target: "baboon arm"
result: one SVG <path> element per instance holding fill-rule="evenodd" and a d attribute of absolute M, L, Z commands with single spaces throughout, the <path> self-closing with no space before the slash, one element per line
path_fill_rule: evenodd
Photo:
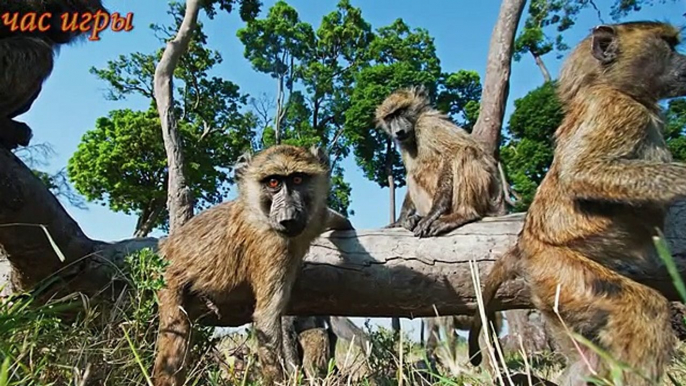
<path fill-rule="evenodd" d="M 422 237 L 435 235 L 436 233 L 432 228 L 433 223 L 451 209 L 453 201 L 453 174 L 449 164 L 444 162 L 441 166 L 441 172 L 440 172 L 434 194 L 431 208 L 428 214 L 419 221 L 413 231 L 416 236 Z"/>
<path fill-rule="evenodd" d="M 327 223 L 326 228 L 329 230 L 341 230 L 339 231 L 348 230 L 353 230 L 354 228 L 351 223 L 348 219 L 338 212 L 330 208 L 327 208 Z"/>
<path fill-rule="evenodd" d="M 53 51 L 50 45 L 39 39 L 22 36 L 17 36 L 0 40 L 0 115 L 11 118 L 27 111 L 32 103 L 36 98 L 41 88 L 43 82 L 53 69 Z"/>
<path fill-rule="evenodd" d="M 666 204 L 686 195 L 686 164 L 672 163 L 658 163 L 640 160 L 618 159 L 604 162 L 600 161 L 591 163 L 587 162 L 562 175 L 561 182 L 567 185 L 569 189 L 577 199 L 613 201 L 634 204 L 643 204 L 647 202 L 658 202 Z"/>

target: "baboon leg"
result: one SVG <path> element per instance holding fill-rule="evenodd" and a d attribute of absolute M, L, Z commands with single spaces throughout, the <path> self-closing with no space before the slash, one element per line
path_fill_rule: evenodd
<path fill-rule="evenodd" d="M 435 358 L 439 337 L 439 332 L 438 317 L 432 317 L 430 318 L 425 318 L 426 322 L 426 327 L 428 335 L 426 346 L 426 350 L 428 358 Z"/>
<path fill-rule="evenodd" d="M 385 228 L 397 228 L 401 227 L 413 232 L 413 230 L 421 218 L 416 212 L 416 209 L 408 191 L 404 198 L 400 213 L 398 219 L 394 222 L 386 226 Z"/>
<path fill-rule="evenodd" d="M 673 353 L 676 340 L 672 329 L 668 301 L 656 290 L 627 279 L 623 279 L 621 290 L 606 294 L 606 299 L 576 294 L 581 308 L 577 312 L 569 311 L 562 316 L 566 324 L 609 354 L 611 358 L 625 364 L 631 369 L 636 369 L 639 374 L 629 370 L 623 371 L 622 380 L 624 385 L 639 386 L 652 386 L 658 384 L 664 373 L 664 368 L 668 365 Z M 559 378 L 559 384 L 565 386 L 585 386 L 587 378 L 595 372 L 600 379 L 611 379 L 611 367 L 591 349 L 579 342 L 580 352 L 574 346 L 555 315 L 546 315 L 568 359 L 569 366 Z M 594 300 L 597 308 L 590 311 L 586 308 Z M 593 370 L 589 369 L 589 363 Z"/>
<path fill-rule="evenodd" d="M 448 349 L 448 351 L 453 359 L 456 357 L 457 339 L 458 335 L 456 329 L 456 320 L 454 316 L 449 316 L 442 319 L 445 321 L 444 326 L 445 330 L 446 342 Z"/>
<path fill-rule="evenodd" d="M 155 386 L 182 386 L 185 379 L 185 368 L 184 364 L 188 350 L 188 345 L 190 337 L 190 319 L 183 309 L 183 295 L 181 290 L 177 288 L 163 288 L 158 295 L 160 304 L 159 311 L 160 332 L 158 336 L 157 348 L 158 352 L 154 366 L 153 375 Z"/>
<path fill-rule="evenodd" d="M 285 276 L 270 278 L 263 278 L 263 288 L 256 289 L 256 306 L 253 317 L 258 349 L 258 356 L 262 367 L 263 381 L 264 385 L 271 385 L 284 379 L 284 366 L 285 368 L 282 329 L 282 315 L 288 300 L 288 294 L 291 286 L 285 277 L 286 272 L 278 272 Z"/>
<path fill-rule="evenodd" d="M 284 362 L 285 362 L 287 371 L 291 374 L 296 372 L 301 365 L 298 354 L 298 335 L 294 325 L 295 321 L 295 316 L 283 316 L 281 320 L 282 327 Z"/>

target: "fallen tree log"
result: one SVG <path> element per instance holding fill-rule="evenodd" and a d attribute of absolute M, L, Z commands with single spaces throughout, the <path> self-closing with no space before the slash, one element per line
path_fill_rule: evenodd
<path fill-rule="evenodd" d="M 469 224 L 447 235 L 435 238 L 419 239 L 403 229 L 362 230 L 342 232 L 327 232 L 315 242 L 307 256 L 302 272 L 296 284 L 289 311 L 292 315 L 323 315 L 409 318 L 442 315 L 472 313 L 476 305 L 469 261 L 474 260 L 482 278 L 496 258 L 512 244 L 522 225 L 523 214 L 514 214 Z M 127 253 L 146 247 L 156 248 L 157 240 L 153 238 L 125 240 L 117 243 L 106 243 L 88 238 L 55 198 L 21 161 L 5 150 L 0 149 L 0 243 L 11 266 L 12 281 L 17 289 L 29 289 L 47 276 L 56 275 L 61 278 L 63 291 L 79 291 L 90 296 L 117 281 L 112 279 Z M 254 301 L 249 291 L 235 294 L 224 303 L 216 304 L 219 315 L 208 315 L 204 322 L 218 326 L 238 326 L 250 322 Z M 680 272 L 686 275 L 686 202 L 680 202 L 672 208 L 665 233 Z M 495 306 L 503 310 L 530 307 L 526 290 L 520 281 L 515 281 L 500 288 Z M 657 288 L 672 300 L 678 300 L 678 295 L 665 269 L 656 266 L 655 272 L 636 279 Z M 65 263 L 59 260 L 43 230 L 34 224 L 43 224 L 66 257 Z M 196 303 L 199 309 L 206 304 L 200 301 Z"/>

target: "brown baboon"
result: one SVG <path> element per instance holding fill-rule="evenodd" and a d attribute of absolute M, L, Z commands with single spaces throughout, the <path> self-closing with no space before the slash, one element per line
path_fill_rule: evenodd
<path fill-rule="evenodd" d="M 376 109 L 376 121 L 398 144 L 407 173 L 408 190 L 404 200 L 399 218 L 391 227 L 403 227 L 413 232 L 417 237 L 437 236 L 484 217 L 501 214 L 504 199 L 495 158 L 483 149 L 480 143 L 461 128 L 451 122 L 449 118 L 432 107 L 423 87 L 397 90 L 385 99 Z"/>
<path fill-rule="evenodd" d="M 62 29 L 62 15 L 76 13 L 80 15 L 86 13 L 107 12 L 99 0 L 0 0 L 0 145 L 11 150 L 20 145 L 27 146 L 32 136 L 31 130 L 25 123 L 14 121 L 13 118 L 28 111 L 40 92 L 44 81 L 52 73 L 54 52 L 61 45 L 70 43 L 93 27 L 93 22 L 83 22 L 83 29 Z M 12 21 L 16 21 L 16 25 L 33 25 L 39 27 L 30 31 L 20 28 L 12 30 Z"/>
<path fill-rule="evenodd" d="M 220 204 L 201 213 L 173 232 L 160 244 L 160 252 L 170 263 L 165 272 L 166 287 L 159 292 L 160 329 L 154 373 L 155 386 L 182 385 L 185 379 L 186 357 L 191 321 L 199 312 L 187 308 L 194 298 L 202 298 L 214 304 L 227 303 L 231 296 L 246 296 L 246 292 L 256 299 L 253 318 L 258 346 L 258 356 L 262 366 L 265 383 L 270 384 L 283 379 L 285 366 L 282 339 L 281 319 L 303 259 L 313 240 L 328 228 L 337 229 L 351 229 L 349 221 L 326 207 L 330 181 L 328 156 L 315 147 L 308 151 L 294 146 L 280 145 L 266 149 L 253 157 L 248 156 L 235 167 L 239 197 L 232 201 Z"/>
<path fill-rule="evenodd" d="M 564 64 L 557 89 L 567 114 L 556 132 L 556 148 L 552 165 L 537 191 L 515 245 L 497 261 L 487 276 L 483 293 L 487 315 L 492 311 L 489 304 L 502 282 L 521 275 L 531 290 L 533 305 L 547 317 L 550 326 L 557 330 L 559 344 L 569 356 L 570 365 L 562 379 L 565 385 L 585 385 L 584 377 L 591 374 L 588 364 L 602 377 L 609 377 L 609 368 L 595 352 L 580 344 L 582 353 L 577 353 L 553 309 L 559 298 L 559 313 L 566 326 L 643 375 L 627 372 L 623 374 L 624 385 L 655 385 L 663 376 L 665 367 L 672 357 L 675 340 L 670 323 L 669 303 L 659 292 L 627 278 L 653 269 L 660 264 L 653 242 L 656 230 L 663 228 L 666 210 L 673 201 L 686 196 L 686 164 L 674 163 L 662 135 L 663 124 L 658 103 L 662 99 L 686 95 L 686 57 L 676 52 L 675 47 L 679 42 L 679 29 L 656 21 L 597 26 L 577 47 Z M 482 325 L 476 315 L 470 336 L 470 350 L 475 365 L 479 363 L 477 335 Z"/>
<path fill-rule="evenodd" d="M 453 356 L 458 337 L 457 330 L 469 330 L 471 326 L 472 317 L 468 315 L 454 315 L 447 316 L 425 318 L 427 334 L 426 347 L 427 354 L 432 357 L 437 356 L 435 354 L 441 334 L 441 330 L 444 331 L 446 344 L 450 349 Z M 496 334 L 500 333 L 502 329 L 502 313 L 496 312 L 493 320 L 496 330 Z"/>
<path fill-rule="evenodd" d="M 318 374 L 322 372 L 326 373 L 327 367 L 330 359 L 335 358 L 335 351 L 338 338 L 331 327 L 330 317 L 308 316 L 284 316 L 282 319 L 282 326 L 284 341 L 284 355 L 287 363 L 293 368 L 301 366 L 308 377 Z"/>

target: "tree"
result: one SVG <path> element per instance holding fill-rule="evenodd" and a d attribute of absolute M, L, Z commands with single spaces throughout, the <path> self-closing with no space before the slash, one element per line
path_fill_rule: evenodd
<path fill-rule="evenodd" d="M 279 86 L 275 103 L 255 100 L 253 106 L 263 121 L 273 121 L 274 125 L 264 125 L 259 147 L 265 147 L 277 143 L 277 138 L 282 143 L 301 145 L 317 144 L 326 148 L 330 155 L 332 167 L 332 188 L 329 200 L 329 206 L 347 215 L 351 188 L 344 178 L 339 162 L 349 153 L 342 139 L 343 120 L 352 86 L 352 74 L 365 64 L 364 52 L 372 37 L 371 28 L 363 18 L 359 9 L 351 6 L 348 0 L 341 0 L 334 11 L 324 16 L 318 29 L 314 30 L 310 25 L 299 21 L 297 11 L 284 2 L 275 3 L 265 18 L 252 21 L 237 34 L 245 46 L 245 57 L 250 60 L 256 70 L 284 80 L 289 92 L 288 98 L 283 97 L 283 87 Z M 276 106 L 275 117 L 271 118 L 270 105 Z M 286 98 L 284 108 L 278 107 L 283 103 L 280 98 Z M 279 122 L 278 130 L 275 122 Z"/>
<path fill-rule="evenodd" d="M 270 9 L 266 18 L 253 20 L 237 32 L 237 35 L 245 47 L 244 55 L 251 63 L 256 71 L 266 73 L 276 79 L 277 86 L 276 107 L 276 113 L 274 117 L 274 138 L 275 144 L 281 144 L 281 123 L 287 111 L 285 104 L 286 99 L 285 92 L 286 87 L 292 94 L 295 68 L 304 57 L 308 46 L 312 44 L 314 32 L 309 24 L 300 21 L 297 11 L 284 1 L 278 1 Z"/>
<path fill-rule="evenodd" d="M 488 151 L 493 153 L 497 156 L 497 152 L 500 142 L 500 134 L 506 103 L 509 93 L 509 82 L 512 56 L 514 51 L 514 37 L 526 0 L 503 0 L 497 21 L 492 33 L 487 61 L 487 65 L 478 118 L 473 130 L 473 135 L 482 141 Z"/>
<path fill-rule="evenodd" d="M 537 188 L 545 175 L 553 159 L 554 135 L 564 116 L 561 104 L 556 94 L 556 82 L 547 82 L 514 102 L 515 108 L 509 119 L 509 124 L 507 130 L 509 141 L 500 148 L 501 158 L 513 189 L 519 198 L 514 209 L 518 211 L 526 211 L 532 200 Z"/>
<path fill-rule="evenodd" d="M 665 138 L 674 160 L 682 162 L 686 161 L 686 99 L 682 98 L 670 100 L 665 113 L 666 119 Z"/>
<path fill-rule="evenodd" d="M 590 7 L 594 10 L 600 23 L 604 23 L 601 11 L 594 0 L 530 0 L 528 10 L 528 14 L 522 29 L 515 42 L 514 60 L 519 62 L 524 54 L 531 54 L 536 64 L 540 68 L 545 83 L 553 80 L 543 60 L 543 56 L 553 51 L 557 51 L 559 59 L 561 53 L 569 49 L 563 38 L 563 33 L 575 25 L 579 13 Z M 656 2 L 653 0 L 615 0 L 610 7 L 609 13 L 613 21 L 619 21 L 630 13 L 640 10 L 645 5 L 651 6 Z M 663 4 L 669 0 L 657 0 Z"/>
<path fill-rule="evenodd" d="M 94 129 L 85 133 L 80 144 L 68 163 L 68 174 L 76 189 L 88 199 L 106 205 L 113 211 L 138 215 L 134 236 L 143 237 L 156 228 L 168 230 L 168 212 L 166 207 L 167 187 L 167 165 L 159 118 L 155 108 L 145 111 L 115 110 L 97 120 Z M 206 208 L 223 200 L 228 190 L 226 184 L 232 182 L 226 167 L 238 157 L 242 151 L 250 147 L 250 127 L 241 127 L 241 119 L 229 132 L 206 135 L 202 126 L 184 121 L 179 122 L 179 130 L 182 142 L 187 145 L 188 178 L 189 186 L 199 208 Z"/>
<path fill-rule="evenodd" d="M 184 15 L 179 24 L 177 35 L 168 41 L 155 70 L 153 91 L 161 123 L 163 137 L 168 163 L 168 192 L 167 203 L 170 219 L 170 231 L 180 226 L 193 216 L 193 200 L 184 169 L 184 152 L 177 127 L 178 118 L 176 114 L 173 91 L 173 77 L 179 62 L 188 49 L 197 27 L 197 20 L 200 8 L 204 7 L 210 19 L 215 15 L 215 6 L 218 5 L 220 9 L 230 12 L 237 0 L 217 0 L 211 1 L 187 0 Z M 259 10 L 260 0 L 240 0 L 240 15 L 245 20 L 254 18 Z"/>
<path fill-rule="evenodd" d="M 163 55 L 161 50 L 153 54 L 135 53 L 110 61 L 104 69 L 91 68 L 91 72 L 109 84 L 106 97 L 112 100 L 121 100 L 135 93 L 150 100 L 152 110 L 137 112 L 126 110 L 115 111 L 97 121 L 95 129 L 86 133 L 79 148 L 69 161 L 69 176 L 76 188 L 90 200 L 109 205 L 110 209 L 139 216 L 134 236 L 145 236 L 154 228 L 169 229 L 169 215 L 166 203 L 168 193 L 169 171 L 159 116 L 154 113 L 154 87 L 155 61 Z M 197 23 L 187 52 L 180 57 L 174 76 L 179 83 L 175 92 L 180 96 L 174 107 L 174 114 L 181 118 L 177 124 L 180 142 L 185 148 L 184 166 L 188 185 L 196 208 L 203 208 L 222 201 L 228 190 L 230 166 L 242 152 L 251 148 L 256 118 L 250 114 L 240 114 L 240 108 L 245 105 L 247 97 L 240 94 L 238 86 L 231 82 L 208 74 L 223 59 L 218 52 L 208 49 L 202 23 Z M 172 3 L 169 12 L 177 23 L 181 23 L 184 8 L 177 3 Z M 153 25 L 152 29 L 165 39 L 174 35 L 173 27 Z"/>
<path fill-rule="evenodd" d="M 67 202 L 73 207 L 83 210 L 87 209 L 84 198 L 82 197 L 70 186 L 65 168 L 63 168 L 53 174 L 40 170 L 41 168 L 47 166 L 47 160 L 56 153 L 48 143 L 31 144 L 26 147 L 20 147 L 12 151 L 15 155 L 32 168 L 33 172 L 48 188 L 55 197 L 61 198 Z"/>

